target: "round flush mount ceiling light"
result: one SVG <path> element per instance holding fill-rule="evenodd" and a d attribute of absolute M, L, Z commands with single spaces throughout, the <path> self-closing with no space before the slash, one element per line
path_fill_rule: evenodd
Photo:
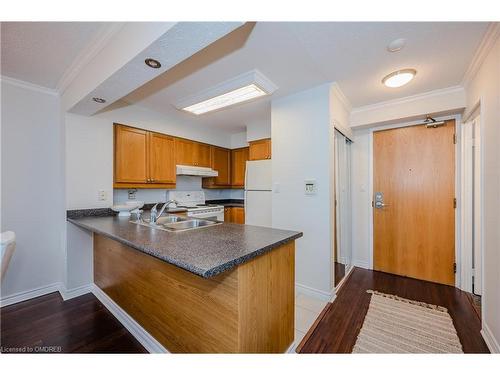
<path fill-rule="evenodd" d="M 398 38 L 400 39 L 393 40 L 387 47 L 387 51 L 390 52 L 397 52 L 401 50 L 405 47 L 406 43 L 406 40 L 402 38 Z"/>
<path fill-rule="evenodd" d="M 97 103 L 101 104 L 106 102 L 106 100 L 102 98 L 97 97 L 93 97 L 92 100 Z"/>
<path fill-rule="evenodd" d="M 151 58 L 147 58 L 145 61 L 145 64 L 152 68 L 157 69 L 161 67 L 161 63 L 160 62 L 156 60 Z"/>
<path fill-rule="evenodd" d="M 415 69 L 403 69 L 391 73 L 386 76 L 382 79 L 382 82 L 385 86 L 393 88 L 401 87 L 409 82 L 413 79 L 417 72 Z"/>

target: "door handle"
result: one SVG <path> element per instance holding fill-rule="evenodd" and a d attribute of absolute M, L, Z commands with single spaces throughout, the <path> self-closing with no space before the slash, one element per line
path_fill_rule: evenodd
<path fill-rule="evenodd" d="M 390 205 L 387 204 L 384 204 L 384 194 L 381 192 L 376 192 L 374 198 L 374 207 L 378 209 L 381 209 Z"/>

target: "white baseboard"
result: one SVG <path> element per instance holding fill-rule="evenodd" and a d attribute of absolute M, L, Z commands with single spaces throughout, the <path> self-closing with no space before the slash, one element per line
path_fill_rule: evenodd
<path fill-rule="evenodd" d="M 138 323 L 131 317 L 97 286 L 93 284 L 92 292 L 99 300 L 120 322 L 143 346 L 149 353 L 169 353 L 167 349 L 164 347 L 150 334 Z"/>
<path fill-rule="evenodd" d="M 68 300 L 89 293 L 91 293 L 93 289 L 93 284 L 88 284 L 83 286 L 75 288 L 70 289 L 66 289 L 62 284 L 59 290 L 59 291 L 63 300 Z"/>
<path fill-rule="evenodd" d="M 332 298 L 335 295 L 331 292 L 327 292 L 313 288 L 297 283 L 296 282 L 295 287 L 296 294 L 301 293 L 326 302 L 330 302 Z"/>
<path fill-rule="evenodd" d="M 353 271 L 355 266 L 353 264 L 351 267 L 350 265 L 349 271 L 344 276 L 337 286 L 335 288 L 335 295 L 337 294 L 345 283 L 348 278 Z M 334 300 L 330 301 L 333 302 L 333 301 Z"/>
<path fill-rule="evenodd" d="M 53 283 L 43 287 L 35 288 L 30 290 L 17 293 L 1 298 L 0 303 L 0 307 L 4 307 L 10 305 L 21 302 L 47 294 L 59 291 L 60 287 L 60 283 Z"/>
<path fill-rule="evenodd" d="M 500 353 L 500 346 L 498 342 L 487 325 L 483 322 L 481 333 L 482 336 L 491 353 L 495 353 L 496 354 Z"/>
<path fill-rule="evenodd" d="M 368 262 L 361 261 L 355 260 L 352 261 L 352 266 L 361 268 L 370 270 L 371 268 Z"/>

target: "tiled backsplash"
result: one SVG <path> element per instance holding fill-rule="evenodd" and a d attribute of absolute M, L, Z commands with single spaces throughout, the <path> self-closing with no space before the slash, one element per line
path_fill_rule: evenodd
<path fill-rule="evenodd" d="M 191 191 L 204 190 L 205 194 L 207 200 L 220 199 L 244 199 L 244 190 L 240 189 L 202 189 L 202 181 L 201 177 L 191 176 L 177 176 L 176 190 L 183 191 Z M 138 189 L 135 194 L 136 200 L 148 203 L 153 203 L 165 201 L 166 197 L 166 189 Z M 113 200 L 114 204 L 122 203 L 128 200 L 128 189 L 114 189 L 113 194 Z"/>

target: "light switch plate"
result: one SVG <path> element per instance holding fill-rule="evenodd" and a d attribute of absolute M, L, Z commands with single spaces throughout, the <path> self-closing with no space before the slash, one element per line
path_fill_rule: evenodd
<path fill-rule="evenodd" d="M 314 195 L 317 193 L 317 189 L 316 180 L 311 180 L 305 180 L 304 183 L 304 190 L 306 195 Z"/>

